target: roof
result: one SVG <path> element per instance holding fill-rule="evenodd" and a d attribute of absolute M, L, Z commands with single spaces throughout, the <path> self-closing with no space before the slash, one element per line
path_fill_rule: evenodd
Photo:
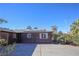
<path fill-rule="evenodd" d="M 18 29 L 20 30 L 15 30 L 16 33 L 28 33 L 32 32 L 30 33 L 39 32 L 37 33 L 42 32 L 50 32 L 52 31 L 42 30 L 32 30 L 22 29 Z"/>
<path fill-rule="evenodd" d="M 33 30 L 27 29 L 18 29 L 12 30 L 8 28 L 0 28 L 0 31 L 12 32 L 19 33 L 34 33 L 38 32 L 36 33 L 43 32 L 50 32 L 52 31 L 48 31 L 44 29 L 39 29 L 41 30 L 37 29 L 31 29 Z"/>
<path fill-rule="evenodd" d="M 8 28 L 4 28 L 0 27 L 0 31 L 10 32 L 14 32 L 14 31 Z"/>

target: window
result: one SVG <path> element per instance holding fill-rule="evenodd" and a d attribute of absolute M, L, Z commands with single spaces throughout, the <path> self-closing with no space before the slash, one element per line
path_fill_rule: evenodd
<path fill-rule="evenodd" d="M 27 38 L 31 38 L 31 34 L 27 34 Z"/>
<path fill-rule="evenodd" d="M 40 39 L 48 39 L 48 33 L 40 33 Z"/>

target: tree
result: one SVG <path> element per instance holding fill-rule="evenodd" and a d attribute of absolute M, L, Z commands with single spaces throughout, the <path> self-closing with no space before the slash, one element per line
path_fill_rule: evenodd
<path fill-rule="evenodd" d="M 57 26 L 52 26 L 52 40 L 55 42 L 57 42 L 57 36 L 58 38 L 57 30 Z"/>
<path fill-rule="evenodd" d="M 78 45 L 79 45 L 79 19 L 74 22 L 72 24 L 70 28 L 71 35 L 74 43 Z"/>
<path fill-rule="evenodd" d="M 57 40 L 60 44 L 63 38 L 63 33 L 64 32 L 60 31 L 59 30 Z"/>
<path fill-rule="evenodd" d="M 53 28 L 52 29 L 53 33 L 57 33 L 57 26 L 55 25 L 51 27 Z"/>
<path fill-rule="evenodd" d="M 33 28 L 31 26 L 27 26 L 27 29 L 31 30 Z"/>
<path fill-rule="evenodd" d="M 74 22 L 71 26 L 71 29 L 70 29 L 72 33 L 72 35 L 79 35 L 79 18 L 78 20 Z"/>
<path fill-rule="evenodd" d="M 8 22 L 4 19 L 0 18 L 0 24 L 5 23 L 6 23 Z"/>
<path fill-rule="evenodd" d="M 61 32 L 60 30 L 58 33 L 59 36 L 62 36 L 63 34 L 62 30 Z"/>
<path fill-rule="evenodd" d="M 39 29 L 36 27 L 34 27 L 34 29 Z"/>

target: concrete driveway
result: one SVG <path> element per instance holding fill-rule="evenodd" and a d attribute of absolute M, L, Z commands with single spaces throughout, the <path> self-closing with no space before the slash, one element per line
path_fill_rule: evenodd
<path fill-rule="evenodd" d="M 37 55 L 42 56 L 79 56 L 79 47 L 71 46 L 67 45 L 63 45 L 49 44 L 39 44 L 36 48 L 33 54 L 33 56 L 39 56 Z"/>
<path fill-rule="evenodd" d="M 64 45 L 54 44 L 18 44 L 17 43 L 16 48 L 10 55 L 11 56 L 79 56 L 79 47 L 75 46 Z"/>

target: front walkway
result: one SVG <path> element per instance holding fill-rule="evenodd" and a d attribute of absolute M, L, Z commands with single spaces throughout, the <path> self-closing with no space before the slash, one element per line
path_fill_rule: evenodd
<path fill-rule="evenodd" d="M 79 56 L 79 47 L 71 46 L 67 45 L 63 45 L 51 44 L 17 44 L 16 47 L 15 51 L 14 51 L 9 55 L 16 56 Z"/>

